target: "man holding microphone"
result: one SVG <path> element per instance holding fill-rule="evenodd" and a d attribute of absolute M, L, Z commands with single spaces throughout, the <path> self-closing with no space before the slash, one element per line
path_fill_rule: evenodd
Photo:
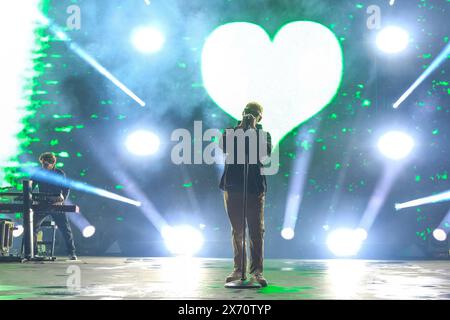
<path fill-rule="evenodd" d="M 220 145 L 226 157 L 225 168 L 219 187 L 224 191 L 224 200 L 225 208 L 229 218 L 232 230 L 232 240 L 234 256 L 234 267 L 232 272 L 226 279 L 226 283 L 241 279 L 246 272 L 247 259 L 243 244 L 245 225 L 243 217 L 243 211 L 246 199 L 246 225 L 248 226 L 250 255 L 250 270 L 251 279 L 257 282 L 263 287 L 267 286 L 267 282 L 263 275 L 264 227 L 264 211 L 265 197 L 267 189 L 266 178 L 261 172 L 263 165 L 261 161 L 264 156 L 270 156 L 272 147 L 270 134 L 264 131 L 259 123 L 262 118 L 263 108 L 257 102 L 249 102 L 243 112 L 243 118 L 236 127 L 227 129 L 222 136 Z M 244 140 L 243 147 L 235 142 L 243 136 Z M 245 163 L 241 160 L 246 157 Z M 245 187 L 247 192 L 245 197 Z"/>

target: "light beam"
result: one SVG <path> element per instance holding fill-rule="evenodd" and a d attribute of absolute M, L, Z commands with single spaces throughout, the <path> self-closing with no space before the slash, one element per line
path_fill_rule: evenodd
<path fill-rule="evenodd" d="M 140 202 L 133 200 L 99 188 L 89 185 L 85 183 L 69 179 L 59 174 L 54 173 L 50 171 L 37 168 L 23 168 L 23 171 L 31 175 L 31 179 L 36 179 L 64 187 L 100 196 L 106 198 L 130 204 L 138 207 L 142 205 Z"/>
<path fill-rule="evenodd" d="M 59 27 L 44 16 L 40 15 L 39 21 L 44 24 L 48 26 L 51 31 L 61 40 L 67 42 L 70 49 L 76 53 L 77 55 L 94 68 L 101 74 L 111 81 L 115 85 L 141 106 L 146 106 L 145 102 L 141 99 L 135 94 L 113 75 L 85 51 L 70 39 L 70 37 Z"/>
<path fill-rule="evenodd" d="M 408 97 L 426 78 L 442 64 L 450 53 L 450 42 L 445 48 L 438 56 L 422 74 L 404 94 L 393 104 L 393 108 L 398 108 L 402 102 L 404 102 Z"/>
<path fill-rule="evenodd" d="M 430 196 L 425 197 L 417 199 L 402 203 L 396 203 L 395 205 L 395 209 L 398 210 L 428 204 L 450 201 L 450 189 L 449 191 L 443 192 L 436 195 Z"/>

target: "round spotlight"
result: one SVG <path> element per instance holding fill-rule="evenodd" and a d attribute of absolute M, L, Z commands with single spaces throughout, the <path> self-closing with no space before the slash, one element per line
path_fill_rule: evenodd
<path fill-rule="evenodd" d="M 414 140 L 408 135 L 402 132 L 392 131 L 387 133 L 380 138 L 378 142 L 378 147 L 381 153 L 385 155 L 388 158 L 394 160 L 399 160 L 404 158 L 408 156 L 412 150 L 414 146 Z"/>
<path fill-rule="evenodd" d="M 362 228 L 358 228 L 354 231 L 356 235 L 356 236 L 360 241 L 364 241 L 366 240 L 368 235 L 366 230 Z"/>
<path fill-rule="evenodd" d="M 331 232 L 328 237 L 326 242 L 329 249 L 335 256 L 342 257 L 348 257 L 356 255 L 359 251 L 361 247 L 362 243 L 360 236 L 355 230 L 347 229 L 339 229 Z"/>
<path fill-rule="evenodd" d="M 131 40 L 136 49 L 142 52 L 147 53 L 154 53 L 160 50 L 163 46 L 165 42 L 164 35 L 157 29 L 153 27 L 139 27 L 133 31 L 131 36 Z"/>
<path fill-rule="evenodd" d="M 15 230 L 13 230 L 13 237 L 18 238 L 16 237 L 20 237 L 23 233 L 24 231 L 24 227 L 21 225 L 17 225 Z"/>
<path fill-rule="evenodd" d="M 445 231 L 442 229 L 438 228 L 433 231 L 433 237 L 438 241 L 445 241 L 447 239 L 447 235 Z"/>
<path fill-rule="evenodd" d="M 283 228 L 281 232 L 281 236 L 286 240 L 292 240 L 294 237 L 295 233 L 293 229 L 291 228 Z"/>
<path fill-rule="evenodd" d="M 90 225 L 88 226 L 87 226 L 83 229 L 82 234 L 84 238 L 88 238 L 93 236 L 94 235 L 96 230 L 94 226 Z"/>
<path fill-rule="evenodd" d="M 379 48 L 381 50 L 388 53 L 397 53 L 404 50 L 408 46 L 409 40 L 409 36 L 408 32 L 401 28 L 393 26 L 389 26 L 381 30 L 378 34 L 376 40 L 377 45 Z"/>
<path fill-rule="evenodd" d="M 126 143 L 127 149 L 132 153 L 139 156 L 146 156 L 154 154 L 159 150 L 160 142 L 159 138 L 151 132 L 147 131 L 136 131 L 128 136 Z"/>
<path fill-rule="evenodd" d="M 165 242 L 166 246 L 171 253 L 178 256 L 191 256 L 197 253 L 202 248 L 204 240 L 203 236 L 200 231 L 192 227 L 187 225 L 181 226 L 169 227 L 163 227 L 161 234 Z"/>

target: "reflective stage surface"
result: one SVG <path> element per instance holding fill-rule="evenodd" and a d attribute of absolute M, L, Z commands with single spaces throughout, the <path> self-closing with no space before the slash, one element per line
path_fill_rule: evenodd
<path fill-rule="evenodd" d="M 266 260 L 264 274 L 270 285 L 262 289 L 244 290 L 233 290 L 224 288 L 224 279 L 230 273 L 231 260 L 225 259 L 151 258 L 103 258 L 87 257 L 75 262 L 59 259 L 55 262 L 18 264 L 14 263 L 0 263 L 0 300 L 19 299 L 250 299 L 281 299 L 285 300 L 298 299 L 450 299 L 450 264 L 449 260 L 431 261 L 320 260 Z"/>

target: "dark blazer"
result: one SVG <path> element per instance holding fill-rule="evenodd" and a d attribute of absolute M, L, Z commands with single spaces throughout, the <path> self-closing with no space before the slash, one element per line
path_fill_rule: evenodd
<path fill-rule="evenodd" d="M 270 156 L 272 148 L 270 133 L 263 131 L 261 124 L 257 124 L 256 129 L 258 158 L 256 164 L 249 164 L 248 175 L 248 193 L 257 194 L 263 193 L 267 191 L 267 184 L 265 175 L 261 175 L 262 164 L 259 158 L 259 153 L 260 139 L 266 137 L 265 141 L 261 142 L 261 146 L 266 146 L 267 150 L 267 155 Z M 220 188 L 225 191 L 232 192 L 244 192 L 244 164 L 237 164 L 237 139 L 235 136 L 234 143 L 234 156 L 233 163 L 225 163 L 224 173 L 223 173 L 220 184 Z M 227 158 L 230 159 L 230 150 L 227 150 L 227 130 L 225 130 L 220 141 L 220 145 Z M 231 128 L 233 132 L 238 128 L 237 127 Z M 261 136 L 260 131 L 262 131 L 266 134 Z M 246 152 L 248 153 L 249 147 L 247 144 Z"/>

